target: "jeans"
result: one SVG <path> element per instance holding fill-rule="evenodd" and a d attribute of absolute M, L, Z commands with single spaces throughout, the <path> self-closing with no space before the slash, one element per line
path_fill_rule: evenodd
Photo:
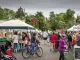
<path fill-rule="evenodd" d="M 56 41 L 56 43 L 55 48 L 58 49 L 59 45 L 59 41 Z"/>
<path fill-rule="evenodd" d="M 72 43 L 70 42 L 68 42 L 68 49 L 71 49 L 72 47 Z"/>
<path fill-rule="evenodd" d="M 38 44 L 33 43 L 32 42 L 30 47 L 31 49 L 32 54 L 34 51 L 35 53 L 35 47 L 38 48 Z"/>
<path fill-rule="evenodd" d="M 60 51 L 62 50 L 58 51 L 60 52 L 60 55 L 59 60 L 64 60 L 64 51 Z"/>

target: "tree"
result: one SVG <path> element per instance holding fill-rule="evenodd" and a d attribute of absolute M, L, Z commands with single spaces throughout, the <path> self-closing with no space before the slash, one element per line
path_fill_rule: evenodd
<path fill-rule="evenodd" d="M 64 17 L 64 22 L 65 22 L 67 26 L 65 27 L 67 28 L 71 27 L 74 23 L 75 18 L 74 17 L 74 12 L 75 14 L 74 10 L 68 9 L 65 14 Z M 70 22 L 71 22 L 71 23 L 70 24 Z"/>
<path fill-rule="evenodd" d="M 16 16 L 15 17 L 20 19 L 24 19 L 25 15 L 24 10 L 23 12 L 23 8 L 20 7 L 16 13 Z"/>
<path fill-rule="evenodd" d="M 15 12 L 14 11 L 7 8 L 4 8 L 4 9 L 0 7 L 0 20 L 6 20 L 10 19 L 14 17 L 15 19 Z"/>
<path fill-rule="evenodd" d="M 46 27 L 44 27 L 46 31 L 51 30 L 51 24 L 49 19 L 47 18 L 46 17 L 45 26 Z"/>
<path fill-rule="evenodd" d="M 9 18 L 11 19 L 15 19 L 15 12 L 12 10 L 10 10 L 9 13 Z"/>
<path fill-rule="evenodd" d="M 76 21 L 77 24 L 80 24 L 80 16 L 77 16 Z"/>
<path fill-rule="evenodd" d="M 36 16 L 30 14 L 28 15 L 27 13 L 25 17 L 26 19 L 26 23 L 31 24 L 32 26 L 31 19 L 32 19 Z"/>
<path fill-rule="evenodd" d="M 51 30 L 55 30 L 57 27 L 56 15 L 56 13 L 55 15 L 53 11 L 51 11 L 49 15 L 49 18 L 51 26 Z"/>
<path fill-rule="evenodd" d="M 26 23 L 31 24 L 30 18 L 28 14 L 26 16 Z"/>
<path fill-rule="evenodd" d="M 67 24 L 69 21 L 74 21 L 74 12 L 75 14 L 74 10 L 68 9 L 64 16 L 64 20 Z"/>
<path fill-rule="evenodd" d="M 39 20 L 35 17 L 31 19 L 31 22 L 34 27 L 38 29 L 39 29 L 38 21 Z"/>
<path fill-rule="evenodd" d="M 15 17 L 15 12 L 14 11 L 7 8 L 4 8 L 4 19 L 14 19 Z"/>
<path fill-rule="evenodd" d="M 35 16 L 38 20 L 39 29 L 41 30 L 45 30 L 45 29 L 44 26 L 45 28 L 45 24 L 44 21 L 45 23 L 45 18 L 43 14 L 43 12 L 39 11 L 41 12 L 37 12 L 35 15 Z"/>
<path fill-rule="evenodd" d="M 56 18 L 56 16 L 53 11 L 51 13 L 50 11 L 49 19 L 51 20 L 55 20 Z"/>
<path fill-rule="evenodd" d="M 56 14 L 56 18 L 57 28 L 60 29 L 64 28 L 65 25 L 64 18 L 65 13 L 59 13 L 61 14 Z"/>
<path fill-rule="evenodd" d="M 4 19 L 4 8 L 3 10 L 0 6 L 0 20 Z"/>
<path fill-rule="evenodd" d="M 38 19 L 34 17 L 34 18 L 31 19 L 31 22 L 34 24 L 38 23 Z"/>
<path fill-rule="evenodd" d="M 9 13 L 10 9 L 6 8 L 4 8 L 4 19 L 9 19 Z"/>

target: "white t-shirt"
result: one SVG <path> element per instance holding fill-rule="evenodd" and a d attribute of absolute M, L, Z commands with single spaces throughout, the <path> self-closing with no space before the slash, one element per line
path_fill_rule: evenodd
<path fill-rule="evenodd" d="M 48 37 L 48 33 L 47 32 L 43 32 L 43 38 L 47 38 Z"/>
<path fill-rule="evenodd" d="M 19 39 L 18 35 L 13 35 L 13 43 L 18 43 L 18 39 Z"/>

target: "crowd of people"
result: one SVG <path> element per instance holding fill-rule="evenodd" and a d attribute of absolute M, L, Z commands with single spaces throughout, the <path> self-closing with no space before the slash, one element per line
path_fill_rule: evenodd
<path fill-rule="evenodd" d="M 9 34 L 10 32 L 6 32 L 4 38 L 5 36 L 8 41 L 9 42 L 5 45 L 7 46 L 6 49 L 7 51 L 8 47 L 12 48 L 12 50 L 16 53 L 25 47 L 29 45 L 31 45 L 31 49 L 34 53 L 34 45 L 35 43 L 39 44 L 40 37 L 39 33 L 35 32 L 23 32 L 13 31 L 13 33 L 12 31 L 10 35 Z M 2 34 L 1 36 L 0 34 L 0 38 L 3 38 Z M 8 36 L 7 37 L 7 35 L 8 35 Z M 2 48 L 2 50 L 3 50 L 3 49 Z"/>
<path fill-rule="evenodd" d="M 43 40 L 46 41 L 47 41 L 48 37 L 51 45 L 50 51 L 53 50 L 57 49 L 58 51 L 59 49 L 60 55 L 59 60 L 64 60 L 65 59 L 64 55 L 64 51 L 67 49 L 69 51 L 73 51 L 74 45 L 80 46 L 80 32 L 66 32 L 68 33 L 64 32 L 60 33 L 53 32 L 51 33 L 43 32 L 42 37 L 43 35 Z M 45 45 L 45 42 L 44 43 Z"/>
<path fill-rule="evenodd" d="M 37 47 L 40 42 L 40 40 L 44 40 L 44 46 L 48 40 L 49 43 L 50 41 L 50 47 L 51 45 L 50 50 L 50 51 L 54 51 L 55 49 L 59 50 L 60 54 L 59 60 L 64 60 L 64 50 L 67 49 L 68 49 L 68 51 L 72 50 L 75 44 L 78 44 L 76 45 L 80 46 L 80 32 L 66 32 L 68 33 L 63 32 L 59 33 L 61 32 L 57 32 L 53 31 L 55 32 L 49 32 L 51 33 L 46 32 L 46 31 L 38 33 L 36 32 L 28 32 L 30 33 L 26 32 L 19 32 L 19 33 L 16 31 L 14 31 L 12 35 L 12 38 L 8 41 L 12 43 L 10 44 L 13 45 L 14 51 L 15 52 L 16 52 L 22 48 L 24 47 L 21 47 L 21 45 L 25 47 L 29 45 L 32 45 L 30 46 L 32 51 L 33 53 L 34 51 L 34 47 L 36 42 L 37 44 L 36 45 Z M 25 43 L 21 44 L 21 42 L 22 41 Z M 1 35 L 0 37 L 1 39 Z M 6 37 L 6 34 L 5 35 Z"/>
<path fill-rule="evenodd" d="M 39 40 L 39 34 L 35 32 L 27 33 L 25 32 L 17 34 L 17 32 L 14 32 L 13 38 L 12 39 L 14 47 L 14 52 L 18 52 L 16 51 L 21 48 L 21 44 L 20 41 L 24 41 L 23 42 L 22 46 L 25 46 L 31 45 L 31 48 L 33 49 L 31 49 L 34 53 L 34 43 L 39 43 L 40 38 Z M 18 47 L 17 48 L 17 46 L 18 46 Z M 23 48 L 24 47 L 22 47 L 22 48 Z"/>

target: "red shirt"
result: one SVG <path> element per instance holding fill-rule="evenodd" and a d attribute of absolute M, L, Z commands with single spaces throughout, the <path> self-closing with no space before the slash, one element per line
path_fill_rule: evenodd
<path fill-rule="evenodd" d="M 12 50 L 8 49 L 6 50 L 6 54 L 10 56 L 11 55 L 11 51 Z"/>
<path fill-rule="evenodd" d="M 77 42 L 73 39 L 72 41 L 72 45 L 75 45 L 76 43 Z"/>
<path fill-rule="evenodd" d="M 25 36 L 25 40 L 30 41 L 30 39 L 28 35 L 26 38 Z"/>
<path fill-rule="evenodd" d="M 51 41 L 51 43 L 55 43 L 56 39 L 56 34 L 52 34 L 50 37 Z"/>

